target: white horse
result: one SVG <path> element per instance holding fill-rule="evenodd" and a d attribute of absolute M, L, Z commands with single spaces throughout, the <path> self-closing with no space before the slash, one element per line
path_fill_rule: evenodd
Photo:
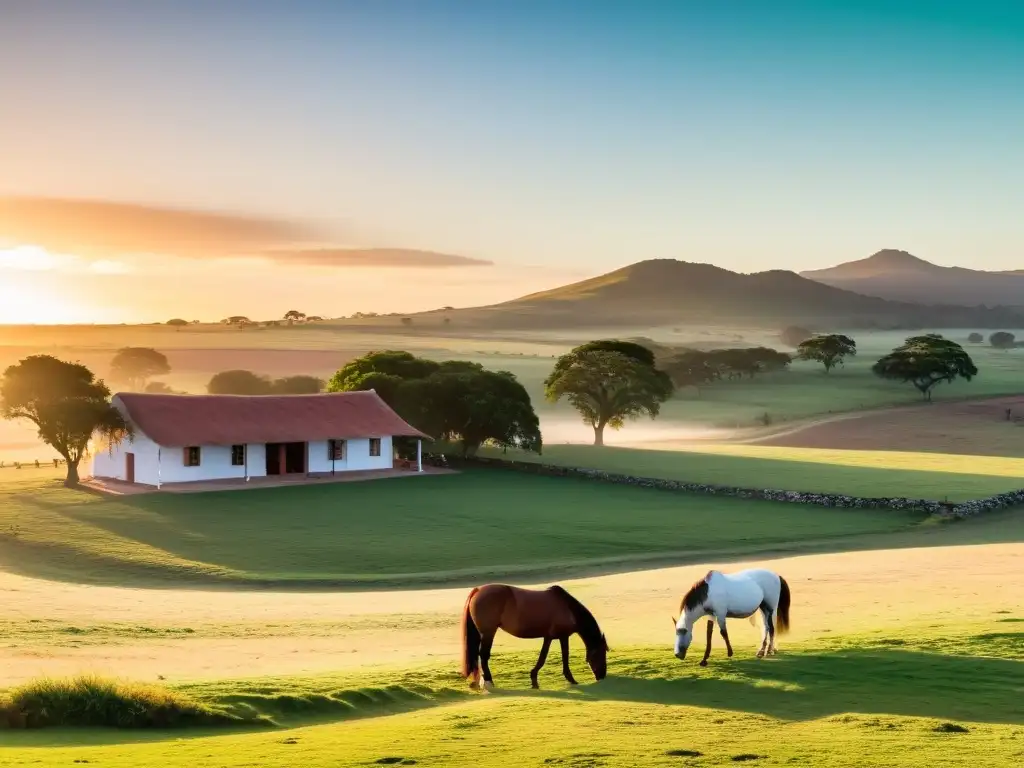
<path fill-rule="evenodd" d="M 717 623 L 727 648 L 728 657 L 733 657 L 733 652 L 726 626 L 726 618 L 750 618 L 753 623 L 757 610 L 763 615 L 764 623 L 761 647 L 757 654 L 758 659 L 776 653 L 775 640 L 776 628 L 780 634 L 788 631 L 791 596 L 789 586 L 784 578 L 771 571 L 763 569 L 751 569 L 732 574 L 710 571 L 703 580 L 696 582 L 683 598 L 680 608 L 681 614 L 674 622 L 676 635 L 675 654 L 680 660 L 684 659 L 693 638 L 693 625 L 702 616 L 711 616 Z M 707 647 L 700 665 L 705 667 L 710 654 L 714 623 L 710 619 L 707 626 Z"/>

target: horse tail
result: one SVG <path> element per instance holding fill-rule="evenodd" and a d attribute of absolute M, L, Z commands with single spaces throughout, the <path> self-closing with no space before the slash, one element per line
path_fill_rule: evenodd
<path fill-rule="evenodd" d="M 465 605 L 462 620 L 463 650 L 463 659 L 462 672 L 463 678 L 472 677 L 474 682 L 478 682 L 480 672 L 479 665 L 481 639 L 481 634 L 471 615 L 470 609 L 472 601 L 479 591 L 479 587 L 474 587 L 468 595 Z"/>
<path fill-rule="evenodd" d="M 777 631 L 781 634 L 788 632 L 790 627 L 790 618 L 791 592 L 788 583 L 784 578 L 780 576 L 780 591 L 779 600 L 777 608 Z"/>

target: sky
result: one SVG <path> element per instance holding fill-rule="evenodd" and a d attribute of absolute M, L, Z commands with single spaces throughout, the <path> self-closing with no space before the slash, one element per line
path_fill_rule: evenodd
<path fill-rule="evenodd" d="M 216 321 L 225 315 L 276 316 L 291 308 L 325 316 L 488 304 L 656 257 L 708 262 L 738 271 L 821 268 L 896 247 L 939 264 L 998 270 L 1024 267 L 1024 2 L 927 0 L 673 2 L 368 0 L 146 0 L 0 0 L 0 322 L 153 321 L 175 316 Z"/>

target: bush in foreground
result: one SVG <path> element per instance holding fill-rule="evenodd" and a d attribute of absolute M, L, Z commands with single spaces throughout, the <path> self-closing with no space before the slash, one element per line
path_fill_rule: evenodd
<path fill-rule="evenodd" d="M 243 718 L 216 710 L 181 693 L 160 686 L 125 682 L 96 677 L 78 677 L 74 678 L 35 680 L 0 694 L 0 724 L 15 729 L 56 726 L 77 727 L 156 728 L 256 724 L 260 720 Z"/>

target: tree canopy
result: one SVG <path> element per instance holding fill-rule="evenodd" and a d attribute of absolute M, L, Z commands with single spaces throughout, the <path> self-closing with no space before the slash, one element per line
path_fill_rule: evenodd
<path fill-rule="evenodd" d="M 65 485 L 74 486 L 79 483 L 78 467 L 94 435 L 99 435 L 110 443 L 116 443 L 132 434 L 131 426 L 110 402 L 110 391 L 86 366 L 62 361 L 50 355 L 29 356 L 6 370 L 0 385 L 0 411 L 5 419 L 27 419 L 36 425 L 39 437 L 65 459 L 67 470 Z"/>
<path fill-rule="evenodd" d="M 211 377 L 207 385 L 208 394 L 221 395 L 266 395 L 271 393 L 272 383 L 271 378 L 243 369 L 236 369 L 220 372 Z"/>
<path fill-rule="evenodd" d="M 282 318 L 287 321 L 292 321 L 292 322 L 305 320 L 307 315 L 295 309 L 287 311 Z"/>
<path fill-rule="evenodd" d="M 660 405 L 671 397 L 674 388 L 669 375 L 655 367 L 653 352 L 634 343 L 608 340 L 584 344 L 561 356 L 545 382 L 545 394 L 549 401 L 556 402 L 564 398 L 580 413 L 585 423 L 594 429 L 594 445 L 603 445 L 605 426 L 620 429 L 627 419 L 637 419 L 643 414 L 655 419 L 660 411 Z"/>
<path fill-rule="evenodd" d="M 1015 334 L 1004 331 L 998 331 L 993 333 L 989 337 L 989 342 L 991 346 L 997 349 L 1010 349 L 1016 347 Z"/>
<path fill-rule="evenodd" d="M 698 389 L 703 386 L 720 380 L 746 377 L 751 378 L 759 374 L 785 369 L 791 362 L 791 355 L 766 347 L 746 348 L 707 350 L 686 350 L 669 359 L 664 365 L 664 369 L 677 387 L 693 387 Z"/>
<path fill-rule="evenodd" d="M 152 377 L 165 375 L 171 372 L 171 367 L 166 356 L 154 349 L 142 347 L 126 347 L 117 351 L 111 363 L 111 378 L 115 381 L 123 382 L 134 391 L 141 391 Z"/>
<path fill-rule="evenodd" d="M 806 361 L 821 362 L 827 374 L 837 365 L 843 365 L 846 358 L 856 356 L 856 341 L 848 336 L 840 334 L 828 334 L 815 336 L 800 343 L 797 349 L 797 358 Z"/>
<path fill-rule="evenodd" d="M 187 320 L 180 318 L 172 318 L 165 323 L 169 326 L 180 327 L 189 325 L 189 322 Z"/>
<path fill-rule="evenodd" d="M 877 361 L 871 370 L 879 377 L 913 384 L 926 400 L 931 400 L 932 387 L 941 382 L 951 382 L 959 378 L 969 381 L 978 374 L 978 370 L 967 352 L 957 343 L 938 334 L 928 334 L 906 338 L 905 343 Z"/>
<path fill-rule="evenodd" d="M 512 373 L 489 371 L 476 363 L 458 360 L 439 362 L 422 359 L 404 351 L 386 350 L 370 353 L 347 364 L 336 372 L 327 385 L 328 392 L 373 390 L 407 421 L 418 429 L 437 438 L 459 442 L 466 455 L 488 441 L 506 448 L 513 447 L 540 453 L 542 445 L 539 423 L 527 391 Z"/>
<path fill-rule="evenodd" d="M 969 334 L 967 341 L 971 343 L 980 343 L 984 340 L 982 334 L 977 332 L 973 332 Z"/>
<path fill-rule="evenodd" d="M 312 375 L 296 375 L 287 377 L 279 378 L 271 383 L 271 394 L 287 394 L 291 395 L 308 394 L 316 394 L 322 392 L 325 385 L 324 380 Z"/>

